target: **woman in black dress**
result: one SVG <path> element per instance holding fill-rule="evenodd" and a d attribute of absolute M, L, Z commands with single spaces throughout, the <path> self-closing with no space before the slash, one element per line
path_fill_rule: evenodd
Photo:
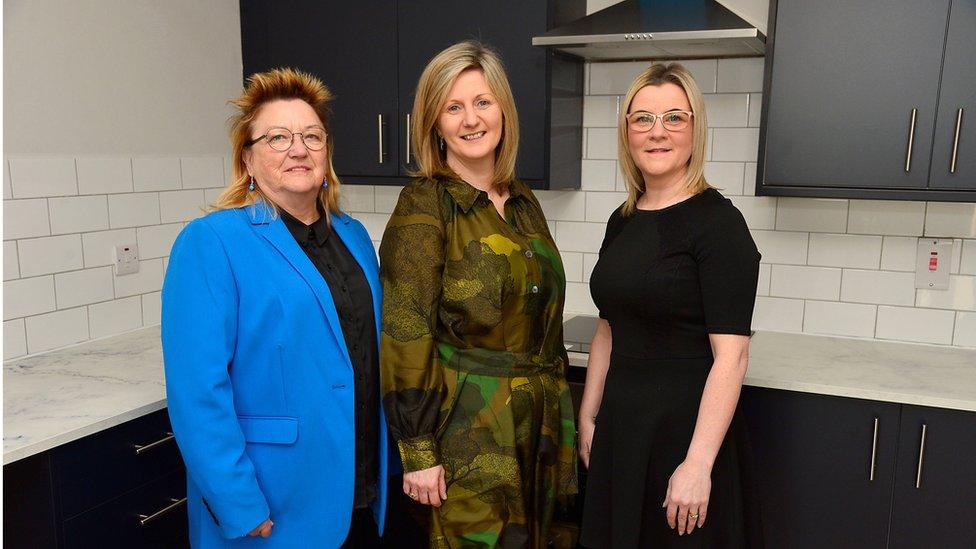
<path fill-rule="evenodd" d="M 759 545 L 743 456 L 746 449 L 737 403 L 748 360 L 748 345 L 760 256 L 740 212 L 703 178 L 707 129 L 703 99 L 695 82 L 684 66 L 655 64 L 635 79 L 627 95 L 619 122 L 619 162 L 628 184 L 629 198 L 610 218 L 598 261 L 591 276 L 591 293 L 602 317 L 592 343 L 579 421 L 580 455 L 589 470 L 581 543 L 590 547 L 672 547 L 739 548 Z"/>

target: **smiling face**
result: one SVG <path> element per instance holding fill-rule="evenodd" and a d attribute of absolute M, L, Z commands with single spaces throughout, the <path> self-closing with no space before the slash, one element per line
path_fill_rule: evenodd
<path fill-rule="evenodd" d="M 660 118 L 649 131 L 639 132 L 628 126 L 629 151 L 635 163 L 642 173 L 645 183 L 649 184 L 653 181 L 671 182 L 683 176 L 686 170 L 692 153 L 694 125 L 690 124 L 680 131 L 668 131 L 664 127 Z M 680 86 L 670 83 L 666 83 L 659 86 L 649 85 L 644 87 L 635 95 L 628 112 L 633 113 L 639 111 L 660 114 L 675 110 L 692 111 L 687 95 Z"/>
<path fill-rule="evenodd" d="M 495 151 L 501 140 L 503 124 L 502 111 L 495 96 L 491 91 L 481 69 L 469 69 L 462 72 L 457 78 L 450 89 L 437 121 L 437 132 L 445 140 L 448 163 L 452 164 L 452 158 L 465 164 L 493 161 Z"/>
<path fill-rule="evenodd" d="M 277 151 L 271 148 L 266 139 L 258 141 L 245 150 L 243 156 L 249 175 L 253 177 L 256 185 L 274 203 L 280 205 L 314 204 L 326 175 L 327 147 L 317 151 L 307 149 L 301 137 L 295 135 L 289 148 L 285 151 Z M 312 107 L 303 100 L 274 100 L 262 106 L 251 125 L 251 138 L 257 138 L 276 128 L 284 128 L 294 133 L 299 133 L 313 128 L 324 131 L 322 122 Z"/>

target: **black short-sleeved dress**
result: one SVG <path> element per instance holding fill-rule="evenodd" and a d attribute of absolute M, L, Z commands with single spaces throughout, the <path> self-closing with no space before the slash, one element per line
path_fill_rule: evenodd
<path fill-rule="evenodd" d="M 749 335 L 756 290 L 760 256 L 740 212 L 716 190 L 710 189 L 669 207 L 651 211 L 640 210 L 625 218 L 618 209 L 610 218 L 599 258 L 591 276 L 591 293 L 602 317 L 609 321 L 612 333 L 612 354 L 592 444 L 583 520 L 582 545 L 595 548 L 664 547 L 731 548 L 758 546 L 758 511 L 748 476 L 748 446 L 738 410 L 714 463 L 707 521 L 701 529 L 682 537 L 668 527 L 662 506 L 670 476 L 685 457 L 693 435 L 703 389 L 713 361 L 709 333 Z"/>

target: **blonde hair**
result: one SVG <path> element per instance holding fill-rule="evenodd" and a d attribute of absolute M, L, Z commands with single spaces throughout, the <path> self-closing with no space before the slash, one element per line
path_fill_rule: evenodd
<path fill-rule="evenodd" d="M 418 168 L 413 175 L 433 179 L 458 176 L 446 163 L 446 151 L 440 150 L 436 124 L 451 87 L 459 75 L 467 69 L 480 69 L 503 114 L 503 127 L 501 139 L 496 151 L 492 185 L 504 190 L 514 178 L 519 136 L 519 123 L 513 96 L 500 56 L 488 47 L 476 41 L 465 41 L 450 46 L 433 57 L 424 70 L 417 85 L 412 115 L 411 141 Z"/>
<path fill-rule="evenodd" d="M 334 97 L 329 89 L 317 78 L 307 73 L 288 68 L 280 68 L 251 75 L 240 96 L 228 102 L 240 111 L 229 119 L 232 152 L 233 174 L 231 180 L 215 202 L 210 207 L 211 211 L 235 208 L 255 203 L 260 198 L 277 212 L 277 207 L 257 186 L 253 191 L 249 191 L 250 178 L 243 157 L 251 139 L 253 122 L 264 105 L 275 100 L 301 100 L 309 104 L 319 117 L 326 131 L 326 177 L 329 186 L 319 189 L 318 202 L 325 213 L 340 213 L 339 204 L 340 181 L 332 165 L 333 137 L 329 129 L 329 106 Z"/>
<path fill-rule="evenodd" d="M 693 136 L 692 148 L 684 183 L 685 188 L 693 194 L 702 192 L 710 187 L 704 175 L 704 166 L 707 137 L 707 121 L 704 100 L 700 90 L 690 72 L 680 63 L 655 63 L 635 78 L 625 97 L 624 108 L 620 109 L 618 121 L 618 155 L 620 170 L 627 184 L 628 196 L 621 213 L 625 216 L 631 215 L 636 209 L 637 201 L 645 191 L 645 184 L 642 173 L 630 153 L 627 117 L 634 97 L 643 88 L 649 86 L 659 86 L 670 83 L 682 88 L 688 98 L 693 114 L 692 120 Z"/>

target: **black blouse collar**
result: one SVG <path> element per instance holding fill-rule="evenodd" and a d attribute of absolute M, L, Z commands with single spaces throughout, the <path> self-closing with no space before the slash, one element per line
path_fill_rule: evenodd
<path fill-rule="evenodd" d="M 305 224 L 284 210 L 280 208 L 280 214 L 283 221 L 293 236 L 299 244 L 304 246 L 311 240 L 320 245 L 324 244 L 327 240 L 331 231 L 327 218 L 321 211 L 318 219 L 310 225 Z"/>

